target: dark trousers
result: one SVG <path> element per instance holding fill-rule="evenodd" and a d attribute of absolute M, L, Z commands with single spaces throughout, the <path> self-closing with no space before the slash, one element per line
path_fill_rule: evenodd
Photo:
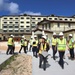
<path fill-rule="evenodd" d="M 52 45 L 53 55 L 54 60 L 55 59 L 55 55 L 57 52 L 57 47 L 56 50 L 54 45 Z"/>
<path fill-rule="evenodd" d="M 70 54 L 70 57 L 73 58 L 74 58 L 74 48 L 73 48 L 69 50 Z"/>
<path fill-rule="evenodd" d="M 13 48 L 13 46 L 12 45 L 8 45 L 8 48 L 6 54 L 9 54 L 7 53 L 12 54 L 14 53 Z"/>
<path fill-rule="evenodd" d="M 64 62 L 63 58 L 65 53 L 65 51 L 59 51 L 59 64 L 60 64 L 63 69 L 64 67 Z"/>
<path fill-rule="evenodd" d="M 26 51 L 27 46 L 22 46 L 21 44 L 21 47 L 19 51 L 20 54 L 23 47 L 24 50 L 24 53 L 28 53 Z"/>
<path fill-rule="evenodd" d="M 32 50 L 33 52 L 33 56 L 37 57 L 37 51 L 38 53 L 37 49 L 38 51 L 37 46 L 33 46 Z"/>
<path fill-rule="evenodd" d="M 32 45 L 30 45 L 29 51 L 31 51 Z"/>
<path fill-rule="evenodd" d="M 13 47 L 11 51 L 10 50 L 10 54 L 14 53 L 15 50 L 15 46 L 11 46 Z"/>
<path fill-rule="evenodd" d="M 39 67 L 41 67 L 42 63 L 42 62 L 44 58 L 40 53 L 39 56 Z"/>

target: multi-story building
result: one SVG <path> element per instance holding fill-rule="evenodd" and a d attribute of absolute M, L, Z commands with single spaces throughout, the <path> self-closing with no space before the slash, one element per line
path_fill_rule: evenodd
<path fill-rule="evenodd" d="M 36 34 L 42 34 L 43 29 L 45 32 L 46 33 L 50 36 L 48 37 L 51 37 L 53 32 L 56 32 L 58 36 L 58 33 L 62 31 L 63 32 L 64 32 L 65 37 L 68 37 L 68 34 L 71 33 L 72 33 L 74 38 L 75 38 L 75 33 L 74 35 L 75 29 L 75 16 L 68 17 L 62 16 L 51 15 L 47 16 L 43 16 L 39 15 L 41 16 L 29 15 L 23 14 L 25 15 L 9 15 L 1 16 L 0 19 L 0 30 L 1 34 L 0 37 L 6 38 L 12 34 L 13 35 L 18 38 L 19 37 L 21 37 L 23 35 L 27 36 L 25 37 L 29 39 L 32 33 L 33 30 L 35 33 Z"/>

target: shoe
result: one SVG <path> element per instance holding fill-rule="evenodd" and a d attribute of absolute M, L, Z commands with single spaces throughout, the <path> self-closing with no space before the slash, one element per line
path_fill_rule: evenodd
<path fill-rule="evenodd" d="M 39 65 L 39 68 L 41 68 L 41 65 Z"/>

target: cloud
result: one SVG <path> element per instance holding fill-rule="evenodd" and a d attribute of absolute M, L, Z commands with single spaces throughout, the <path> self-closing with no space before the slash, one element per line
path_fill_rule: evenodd
<path fill-rule="evenodd" d="M 15 3 L 11 2 L 9 5 L 8 11 L 9 9 L 10 13 L 19 13 L 20 12 L 19 7 L 19 5 Z"/>
<path fill-rule="evenodd" d="M 20 14 L 24 14 L 33 15 L 41 15 L 41 13 L 39 12 L 34 12 L 30 11 L 26 11 Z"/>
<path fill-rule="evenodd" d="M 0 0 L 0 10 L 9 11 L 11 15 L 12 14 L 15 14 L 20 12 L 19 7 L 20 6 L 16 3 L 12 2 L 9 3 L 8 1 L 10 0 Z"/>

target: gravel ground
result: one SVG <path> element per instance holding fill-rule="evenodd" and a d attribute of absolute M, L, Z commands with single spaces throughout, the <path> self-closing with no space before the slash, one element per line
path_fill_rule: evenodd
<path fill-rule="evenodd" d="M 23 55 L 18 55 L 17 58 L 16 56 L 14 61 L 13 61 L 8 65 L 7 65 L 5 69 L 0 72 L 0 75 L 32 75 L 32 57 L 28 55 L 22 54 Z"/>

